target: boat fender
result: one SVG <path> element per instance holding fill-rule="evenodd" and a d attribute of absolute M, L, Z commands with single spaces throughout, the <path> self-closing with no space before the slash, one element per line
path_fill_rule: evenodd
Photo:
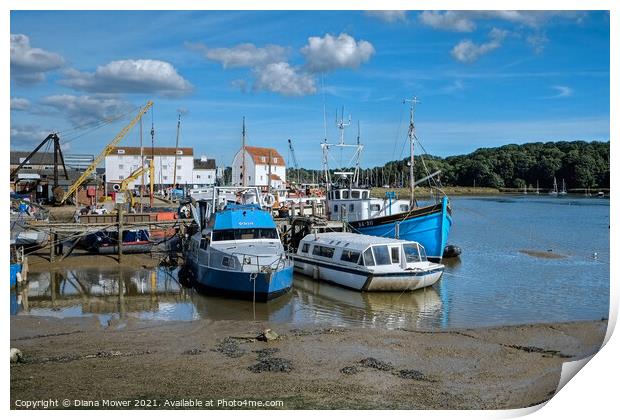
<path fill-rule="evenodd" d="M 443 257 L 444 258 L 452 258 L 460 256 L 461 252 L 462 252 L 461 248 L 455 245 L 448 245 L 444 248 Z"/>

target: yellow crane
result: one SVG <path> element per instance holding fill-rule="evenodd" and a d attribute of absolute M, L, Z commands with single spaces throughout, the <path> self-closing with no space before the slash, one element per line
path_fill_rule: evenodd
<path fill-rule="evenodd" d="M 138 168 L 134 171 L 126 178 L 122 180 L 120 187 L 120 192 L 126 194 L 130 208 L 134 208 L 134 198 L 132 193 L 128 190 L 129 183 L 134 181 L 138 179 L 142 174 L 148 172 L 149 175 L 150 189 L 151 194 L 153 194 L 154 186 L 154 166 L 153 159 L 148 159 L 148 165 L 143 166 Z"/>
<path fill-rule="evenodd" d="M 59 201 L 60 204 L 64 203 L 68 198 L 75 194 L 78 189 L 90 176 L 107 155 L 109 155 L 112 151 L 142 117 L 153 105 L 153 101 L 148 101 L 147 103 L 139 112 L 117 135 L 103 150 L 93 161 L 80 177 L 73 183 Z"/>

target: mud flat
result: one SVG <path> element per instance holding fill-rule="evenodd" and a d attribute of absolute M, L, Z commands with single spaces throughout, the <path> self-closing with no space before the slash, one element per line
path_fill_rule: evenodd
<path fill-rule="evenodd" d="M 607 326 L 606 320 L 440 331 L 370 329 L 321 326 L 294 329 L 289 326 L 259 322 L 231 321 L 153 322 L 127 318 L 103 327 L 95 317 L 58 319 L 20 315 L 11 317 L 11 345 L 23 352 L 23 362 L 11 364 L 11 406 L 16 409 L 15 400 L 110 400 L 154 399 L 161 409 L 165 400 L 193 399 L 222 399 L 281 400 L 285 409 L 323 408 L 474 409 L 507 409 L 534 405 L 552 398 L 559 380 L 562 363 L 591 355 L 600 348 Z M 266 342 L 255 339 L 267 327 L 281 335 L 275 340 Z"/>

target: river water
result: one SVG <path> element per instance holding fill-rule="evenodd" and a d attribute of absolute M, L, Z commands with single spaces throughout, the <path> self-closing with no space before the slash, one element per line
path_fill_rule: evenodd
<path fill-rule="evenodd" d="M 104 325 L 114 318 L 132 317 L 153 320 L 258 320 L 288 324 L 298 327 L 314 325 L 439 329 L 598 319 L 608 316 L 610 272 L 609 267 L 609 200 L 583 197 L 515 196 L 493 197 L 456 197 L 452 199 L 454 225 L 448 242 L 460 246 L 463 252 L 459 259 L 444 260 L 446 269 L 441 280 L 431 288 L 405 293 L 361 293 L 322 283 L 296 274 L 293 292 L 267 303 L 255 303 L 202 295 L 178 283 L 178 269 L 140 269 L 88 268 L 29 274 L 29 282 L 26 289 L 11 293 L 11 313 L 59 317 L 94 316 Z"/>

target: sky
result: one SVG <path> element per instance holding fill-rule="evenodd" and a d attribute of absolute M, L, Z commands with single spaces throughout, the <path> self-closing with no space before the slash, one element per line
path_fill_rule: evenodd
<path fill-rule="evenodd" d="M 407 156 L 408 107 L 402 100 L 415 96 L 420 100 L 415 115 L 417 135 L 426 152 L 440 156 L 466 154 L 479 148 L 537 141 L 580 140 L 610 140 L 610 25 L 608 12 L 510 11 L 83 11 L 11 11 L 11 59 L 11 150 L 31 150 L 50 132 L 59 132 L 64 152 L 98 154 L 149 99 L 156 104 L 143 120 L 143 142 L 151 144 L 150 127 L 155 127 L 155 146 L 175 146 L 177 115 L 181 114 L 180 146 L 194 148 L 194 154 L 217 159 L 219 165 L 229 165 L 241 144 L 241 120 L 245 116 L 248 145 L 276 148 L 290 162 L 287 139 L 291 138 L 300 167 L 321 168 L 321 140 L 338 141 L 337 115 L 344 106 L 346 141 L 354 142 L 359 131 L 364 148 L 361 167 L 370 167 Z M 135 127 L 120 144 L 131 146 L 139 145 L 140 131 Z"/>

